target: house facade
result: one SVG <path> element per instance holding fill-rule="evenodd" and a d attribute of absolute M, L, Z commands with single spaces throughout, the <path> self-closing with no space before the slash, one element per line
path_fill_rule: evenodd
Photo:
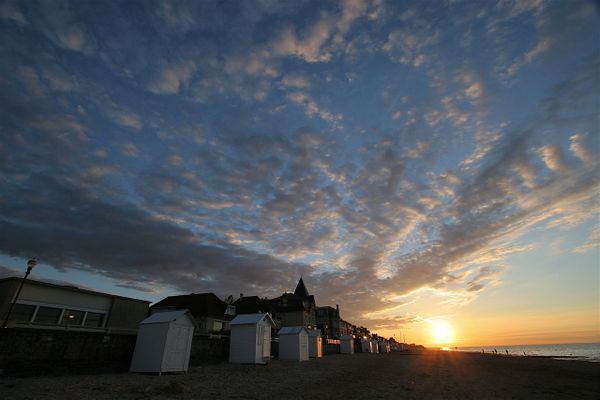
<path fill-rule="evenodd" d="M 297 326 L 308 327 L 316 327 L 316 306 L 314 296 L 309 294 L 301 277 L 294 292 L 295 293 L 285 293 L 280 296 L 269 301 L 270 306 L 274 313 L 274 318 L 279 325 L 283 327 Z"/>
<path fill-rule="evenodd" d="M 60 329 L 98 331 L 117 333 L 137 333 L 139 322 L 147 317 L 150 301 L 124 297 L 80 288 L 70 285 L 61 285 L 28 279 L 25 283 L 17 301 L 10 314 L 7 326 L 43 329 Z M 14 299 L 22 278 L 10 277 L 0 280 L 0 315 L 4 321 Z"/>
<path fill-rule="evenodd" d="M 235 306 L 229 304 L 223 301 L 213 293 L 203 293 L 197 294 L 193 293 L 188 295 L 170 296 L 158 302 L 151 307 L 151 313 L 158 311 L 169 310 L 188 309 L 196 320 L 198 327 L 196 334 L 220 334 L 230 329 L 229 322 L 235 317 Z"/>

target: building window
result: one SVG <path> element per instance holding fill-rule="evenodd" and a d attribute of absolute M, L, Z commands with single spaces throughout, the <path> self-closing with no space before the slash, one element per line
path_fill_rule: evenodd
<path fill-rule="evenodd" d="M 60 318 L 61 309 L 49 307 L 40 306 L 36 315 L 34 322 L 38 323 L 51 324 L 57 324 L 59 316 Z"/>
<path fill-rule="evenodd" d="M 88 312 L 87 315 L 84 325 L 86 327 L 102 327 L 104 320 L 104 314 L 98 313 Z"/>
<path fill-rule="evenodd" d="M 81 325 L 84 313 L 82 311 L 70 310 L 65 310 L 61 323 L 63 325 Z"/>
<path fill-rule="evenodd" d="M 22 304 L 15 304 L 11 312 L 10 317 L 11 320 L 29 322 L 31 319 L 35 310 L 35 306 Z"/>
<path fill-rule="evenodd" d="M 214 321 L 213 326 L 213 331 L 219 332 L 220 331 L 221 331 L 223 327 L 223 323 L 220 321 Z"/>
<path fill-rule="evenodd" d="M 232 305 L 227 305 L 225 312 L 226 315 L 235 315 L 236 307 Z"/>

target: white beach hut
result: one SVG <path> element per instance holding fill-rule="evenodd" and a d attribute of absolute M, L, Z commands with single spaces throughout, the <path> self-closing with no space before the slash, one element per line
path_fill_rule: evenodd
<path fill-rule="evenodd" d="M 352 336 L 353 335 L 342 335 L 340 339 L 340 353 L 343 354 L 354 354 L 354 340 Z"/>
<path fill-rule="evenodd" d="M 389 353 L 391 349 L 390 348 L 390 343 L 387 341 L 383 341 L 380 345 L 380 351 L 383 353 Z"/>
<path fill-rule="evenodd" d="M 231 363 L 254 364 L 265 364 L 270 360 L 271 344 L 271 328 L 276 326 L 274 322 L 269 314 L 256 313 L 258 314 L 241 314 L 236 316 L 230 323 L 231 332 L 229 362 Z"/>
<path fill-rule="evenodd" d="M 309 339 L 309 357 L 315 358 L 319 358 L 323 356 L 323 345 L 322 340 L 321 331 L 317 329 L 318 330 L 310 330 L 308 333 Z"/>
<path fill-rule="evenodd" d="M 186 372 L 188 368 L 194 329 L 198 327 L 196 321 L 187 309 L 170 311 L 158 312 L 141 321 L 130 367 L 130 372 L 155 372 L 160 375 L 164 372 Z"/>
<path fill-rule="evenodd" d="M 372 352 L 375 353 L 379 353 L 379 349 L 378 342 L 376 340 L 372 340 L 371 342 L 372 348 Z"/>
<path fill-rule="evenodd" d="M 363 338 L 362 340 L 361 338 L 361 351 L 364 353 L 371 353 L 372 351 L 372 344 L 370 340 L 368 339 Z"/>
<path fill-rule="evenodd" d="M 284 327 L 279 330 L 279 360 L 304 361 L 309 359 L 308 338 L 308 334 L 304 327 L 300 326 L 295 326 L 291 327 Z"/>

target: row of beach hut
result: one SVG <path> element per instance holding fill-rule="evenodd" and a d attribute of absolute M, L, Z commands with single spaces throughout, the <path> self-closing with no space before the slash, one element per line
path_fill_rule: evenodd
<path fill-rule="evenodd" d="M 133 372 L 176 372 L 187 371 L 188 368 L 194 329 L 198 328 L 195 320 L 188 310 L 157 312 L 141 322 L 130 369 Z M 269 314 L 239 314 L 230 323 L 231 330 L 229 362 L 241 364 L 265 364 L 271 359 L 271 330 L 276 325 Z M 320 330 L 307 330 L 301 326 L 283 327 L 278 331 L 279 339 L 279 360 L 302 361 L 323 356 L 323 341 Z M 364 338 L 361 342 L 362 352 L 374 353 L 391 351 L 389 343 Z M 340 337 L 340 353 L 345 354 L 354 354 L 354 340 L 352 336 L 347 335 Z"/>

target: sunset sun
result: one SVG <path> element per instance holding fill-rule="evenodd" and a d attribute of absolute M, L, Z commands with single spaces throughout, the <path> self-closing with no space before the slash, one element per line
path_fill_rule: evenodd
<path fill-rule="evenodd" d="M 434 343 L 439 344 L 445 344 L 449 343 L 453 341 L 453 330 L 450 324 L 444 321 L 436 321 L 432 323 L 431 333 L 434 340 Z"/>

